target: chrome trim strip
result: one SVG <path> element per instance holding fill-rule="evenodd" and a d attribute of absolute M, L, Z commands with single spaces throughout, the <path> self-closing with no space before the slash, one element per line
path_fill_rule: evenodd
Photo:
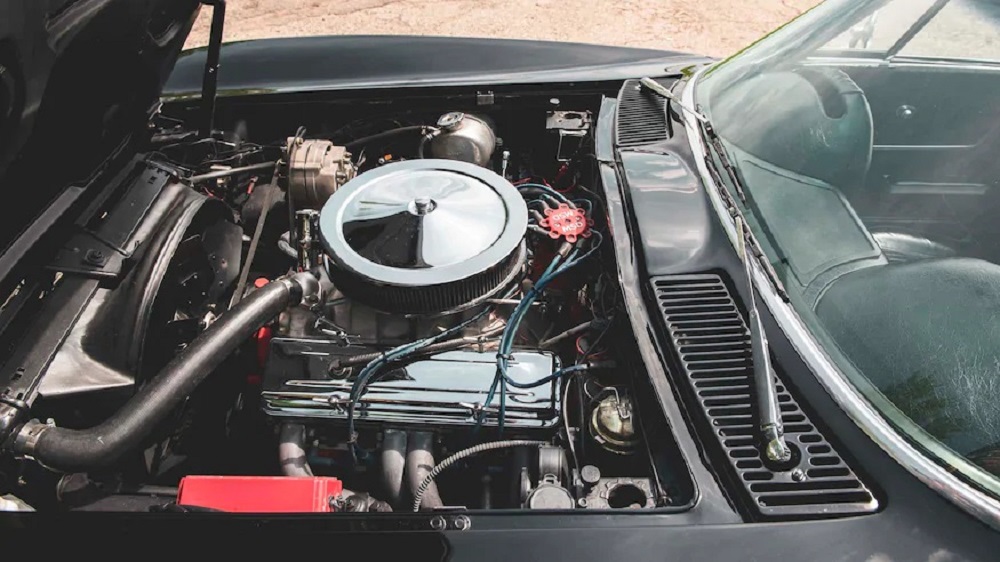
<path fill-rule="evenodd" d="M 905 469 L 933 490 L 994 529 L 1000 530 L 1000 502 L 954 475 L 912 445 L 884 419 L 865 397 L 842 374 L 809 331 L 797 312 L 774 292 L 758 264 L 754 262 L 752 272 L 757 289 L 763 301 L 800 355 L 835 401 L 871 439 Z M 703 184 L 707 187 L 714 185 L 705 163 L 705 153 L 699 141 L 701 133 L 693 119 L 685 118 L 686 112 L 678 112 L 684 120 L 689 140 Z M 689 108 L 694 109 L 694 92 L 698 78 L 706 70 L 703 68 L 696 72 L 682 94 L 681 103 Z M 729 215 L 717 190 L 708 188 L 709 197 L 719 216 Z M 736 231 L 732 221 L 722 220 L 729 239 L 736 249 Z"/>
<path fill-rule="evenodd" d="M 972 144 L 970 145 L 873 145 L 873 150 L 878 151 L 929 151 L 952 150 L 961 150 L 974 148 L 978 145 Z"/>
<path fill-rule="evenodd" d="M 911 182 L 897 182 L 889 185 L 889 194 L 932 195 L 965 195 L 980 196 L 986 194 L 991 188 L 985 184 L 971 183 L 933 183 Z"/>
<path fill-rule="evenodd" d="M 833 52 L 825 55 L 821 54 L 807 57 L 803 63 L 809 66 L 826 66 L 835 65 L 841 67 L 874 67 L 883 66 L 895 68 L 917 68 L 922 69 L 929 68 L 948 71 L 981 71 L 996 72 L 1000 66 L 1000 61 L 988 59 L 960 59 L 928 58 L 897 56 L 885 58 L 882 53 L 873 52 L 872 56 L 853 56 L 843 55 Z"/>

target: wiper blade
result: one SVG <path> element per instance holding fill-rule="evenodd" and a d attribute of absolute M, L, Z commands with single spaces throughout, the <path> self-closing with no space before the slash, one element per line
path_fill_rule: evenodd
<path fill-rule="evenodd" d="M 791 451 L 785 440 L 777 393 L 776 383 L 772 372 L 769 345 L 763 325 L 756 306 L 755 289 L 752 279 L 751 256 L 748 241 L 752 236 L 741 217 L 736 217 L 736 223 L 739 234 L 739 253 L 748 282 L 747 295 L 748 322 L 751 339 L 751 360 L 760 420 L 761 440 L 766 458 L 773 463 L 787 463 L 791 458 Z"/>
<path fill-rule="evenodd" d="M 721 139 L 710 122 L 706 120 L 702 122 L 702 129 L 707 139 L 717 155 L 721 166 L 726 172 L 733 186 L 740 201 L 746 204 L 747 200 L 746 192 L 743 181 L 732 162 L 729 155 L 728 151 L 722 143 Z M 706 156 L 709 166 L 715 166 L 715 163 L 710 156 Z"/>

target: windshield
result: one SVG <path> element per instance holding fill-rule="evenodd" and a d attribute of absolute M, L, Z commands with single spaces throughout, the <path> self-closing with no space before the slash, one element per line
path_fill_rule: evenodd
<path fill-rule="evenodd" d="M 747 217 L 787 291 L 791 303 L 840 369 L 900 431 L 929 455 L 986 490 L 1000 492 L 1000 346 L 1000 58 L 1000 0 L 831 0 L 705 73 L 696 83 L 695 100 L 716 127 L 743 183 Z"/>

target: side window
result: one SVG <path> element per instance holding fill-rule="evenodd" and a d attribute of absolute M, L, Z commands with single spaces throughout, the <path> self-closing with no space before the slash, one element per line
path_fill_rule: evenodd
<path fill-rule="evenodd" d="M 898 42 L 911 27 L 916 24 L 922 15 L 933 6 L 935 0 L 897 0 L 888 4 L 857 23 L 823 47 L 822 51 L 838 52 L 885 53 Z"/>
<path fill-rule="evenodd" d="M 823 54 L 852 55 L 891 55 L 905 57 L 1000 61 L 1000 38 L 995 34 L 1000 19 L 1000 0 L 950 0 L 941 6 L 939 0 L 894 0 L 857 23 L 824 46 L 819 52 Z"/>
<path fill-rule="evenodd" d="M 973 60 L 1000 61 L 1000 38 L 996 34 L 997 26 L 1000 21 L 1000 0 L 951 0 L 899 52 L 900 56 Z"/>

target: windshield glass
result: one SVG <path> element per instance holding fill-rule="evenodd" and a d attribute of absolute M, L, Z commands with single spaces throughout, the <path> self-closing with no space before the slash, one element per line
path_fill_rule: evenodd
<path fill-rule="evenodd" d="M 1000 487 L 1000 314 L 1000 116 L 1000 0 L 831 0 L 705 73 L 696 83 L 695 98 L 722 138 L 744 184 L 748 218 L 786 289 L 792 304 L 838 366 L 890 421 L 928 454 L 994 494 Z"/>

